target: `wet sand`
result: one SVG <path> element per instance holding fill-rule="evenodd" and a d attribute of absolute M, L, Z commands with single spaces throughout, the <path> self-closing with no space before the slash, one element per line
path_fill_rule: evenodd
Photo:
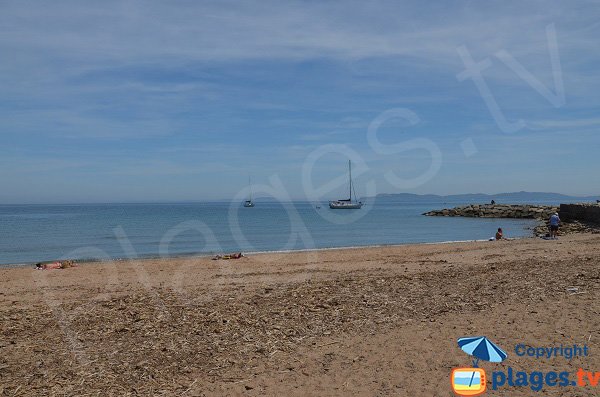
<path fill-rule="evenodd" d="M 432 244 L 256 255 L 237 260 L 213 261 L 208 258 L 183 258 L 84 264 L 72 269 L 45 271 L 24 268 L 0 269 L 0 396 L 75 395 L 79 396 L 138 395 L 198 396 L 227 395 L 270 396 L 349 396 L 452 396 L 448 378 L 453 367 L 469 366 L 471 359 L 456 346 L 457 337 L 486 335 L 506 350 L 510 357 L 502 364 L 482 363 L 485 370 L 576 371 L 581 368 L 600 372 L 600 235 L 580 234 L 549 241 L 534 238 L 511 241 Z M 586 358 L 538 360 L 513 354 L 517 343 L 539 346 L 587 344 L 591 354 Z M 600 385 L 593 389 L 546 387 L 541 394 L 551 396 L 596 396 Z M 537 394 L 527 387 L 503 389 L 492 393 L 525 396 Z"/>

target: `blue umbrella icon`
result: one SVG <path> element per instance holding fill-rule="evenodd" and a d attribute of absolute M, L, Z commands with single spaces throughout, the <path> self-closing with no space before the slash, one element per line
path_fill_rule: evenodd
<path fill-rule="evenodd" d="M 494 362 L 501 362 L 507 358 L 507 353 L 484 336 L 480 337 L 466 337 L 458 339 L 458 344 L 461 349 L 468 354 L 474 356 L 473 366 L 476 368 L 479 360 Z M 469 385 L 470 387 L 476 372 L 474 372 Z"/>
<path fill-rule="evenodd" d="M 507 358 L 507 353 L 487 338 L 483 336 L 484 337 L 467 337 L 458 339 L 458 344 L 461 349 L 468 354 L 473 356 L 477 359 L 474 362 L 474 367 L 476 367 L 479 360 L 494 362 L 501 362 Z"/>

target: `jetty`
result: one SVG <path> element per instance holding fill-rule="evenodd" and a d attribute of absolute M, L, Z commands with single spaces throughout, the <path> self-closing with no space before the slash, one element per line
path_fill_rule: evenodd
<path fill-rule="evenodd" d="M 423 213 L 423 215 L 430 216 L 461 217 L 498 218 L 512 218 L 535 219 L 541 223 L 532 230 L 534 235 L 542 237 L 548 235 L 548 221 L 551 215 L 558 212 L 561 219 L 561 234 L 584 233 L 600 233 L 600 203 L 578 203 L 574 204 L 560 204 L 560 206 L 544 205 L 516 204 L 472 204 L 445 209 L 435 210 Z"/>
<path fill-rule="evenodd" d="M 513 218 L 548 219 L 554 213 L 559 211 L 559 206 L 519 204 L 473 204 L 446 209 L 434 210 L 422 214 L 427 216 L 470 217 L 493 218 Z"/>

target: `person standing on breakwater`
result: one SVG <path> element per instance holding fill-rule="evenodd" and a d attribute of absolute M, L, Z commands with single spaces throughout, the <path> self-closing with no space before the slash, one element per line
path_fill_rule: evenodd
<path fill-rule="evenodd" d="M 557 238 L 557 233 L 559 228 L 560 220 L 558 213 L 554 213 L 550 218 L 549 223 L 550 221 L 550 236 L 553 240 Z"/>

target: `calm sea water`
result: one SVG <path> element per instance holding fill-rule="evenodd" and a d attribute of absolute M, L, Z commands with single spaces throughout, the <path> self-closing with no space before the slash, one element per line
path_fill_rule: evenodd
<path fill-rule="evenodd" d="M 452 206 L 458 203 L 423 203 L 415 204 L 376 202 L 368 203 L 360 210 L 330 210 L 325 202 L 318 209 L 314 203 L 300 202 L 292 203 L 258 202 L 254 208 L 244 208 L 237 203 L 214 203 L 162 204 L 49 205 L 0 205 L 0 264 L 22 264 L 64 258 L 97 259 L 206 254 L 237 251 L 248 252 L 287 250 L 462 240 L 486 239 L 494 235 L 496 229 L 502 226 L 507 236 L 518 237 L 532 234 L 530 228 L 536 224 L 533 220 L 455 218 L 421 216 L 424 211 Z"/>

